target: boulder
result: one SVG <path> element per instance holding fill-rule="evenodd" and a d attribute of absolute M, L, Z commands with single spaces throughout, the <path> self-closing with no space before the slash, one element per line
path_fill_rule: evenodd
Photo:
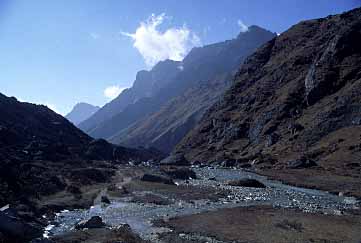
<path fill-rule="evenodd" d="M 176 153 L 178 154 L 173 154 L 164 159 L 159 163 L 162 165 L 166 165 L 183 166 L 189 166 L 190 164 L 190 162 L 186 159 L 182 153 Z"/>
<path fill-rule="evenodd" d="M 291 160 L 287 162 L 288 168 L 293 169 L 300 169 L 313 167 L 318 165 L 317 164 L 314 160 L 306 158 L 307 157 L 302 157 L 298 159 Z"/>
<path fill-rule="evenodd" d="M 43 231 L 41 226 L 37 223 L 33 222 L 28 222 L 21 218 L 14 209 L 8 208 L 0 211 L 0 232 L 2 233 L 2 237 L 6 239 L 6 242 L 26 242 L 33 239 L 41 236 Z"/>
<path fill-rule="evenodd" d="M 229 182 L 228 185 L 233 186 L 247 187 L 260 188 L 266 188 L 266 186 L 258 180 L 254 179 L 245 178 L 245 179 L 236 180 L 232 181 Z"/>
<path fill-rule="evenodd" d="M 167 168 L 162 168 L 162 171 L 171 177 L 171 178 L 176 179 L 184 180 L 191 179 L 195 179 L 197 178 L 196 173 L 192 170 L 188 168 L 181 168 L 173 167 L 169 167 Z"/>
<path fill-rule="evenodd" d="M 175 184 L 171 178 L 162 175 L 148 174 L 144 174 L 141 179 L 141 181 L 152 182 L 167 184 L 171 185 L 175 185 Z"/>
<path fill-rule="evenodd" d="M 84 220 L 79 222 L 75 227 L 75 229 L 82 229 L 86 228 L 90 229 L 95 228 L 101 228 L 107 225 L 103 222 L 101 217 L 99 216 L 93 216 L 88 220 Z"/>
<path fill-rule="evenodd" d="M 110 204 L 111 203 L 108 197 L 104 195 L 104 196 L 101 197 L 101 202 L 106 204 Z"/>

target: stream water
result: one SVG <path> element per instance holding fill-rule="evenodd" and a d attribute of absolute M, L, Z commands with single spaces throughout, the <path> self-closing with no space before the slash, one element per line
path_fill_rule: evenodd
<path fill-rule="evenodd" d="M 252 173 L 234 169 L 206 168 L 192 168 L 197 174 L 197 180 L 182 181 L 176 183 L 184 185 L 202 187 L 212 187 L 218 190 L 226 190 L 228 194 L 216 201 L 205 199 L 188 202 L 180 200 L 175 200 L 173 204 L 167 205 L 160 205 L 130 202 L 130 198 L 121 198 L 112 201 L 110 205 L 104 205 L 100 204 L 92 206 L 90 209 L 84 210 L 63 211 L 57 214 L 53 222 L 49 223 L 47 234 L 60 234 L 72 230 L 75 224 L 82 220 L 98 215 L 109 225 L 114 226 L 126 223 L 130 225 L 133 230 L 145 239 L 154 240 L 157 233 L 165 231 L 170 229 L 159 228 L 152 225 L 152 221 L 158 219 L 168 219 L 172 217 L 193 214 L 222 208 L 242 206 L 259 205 L 273 205 L 274 207 L 291 208 L 297 208 L 306 212 L 319 212 L 327 214 L 340 214 L 345 210 L 355 208 L 359 206 L 359 202 L 355 198 L 338 196 L 325 192 L 321 191 L 288 186 L 276 181 L 269 180 L 265 177 Z M 256 179 L 265 184 L 267 188 L 252 188 L 229 186 L 227 181 L 241 178 L 251 178 Z"/>

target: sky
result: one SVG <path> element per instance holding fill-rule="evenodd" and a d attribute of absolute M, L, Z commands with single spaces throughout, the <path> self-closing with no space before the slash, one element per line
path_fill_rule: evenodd
<path fill-rule="evenodd" d="M 137 72 L 144 69 L 148 70 L 159 61 L 166 59 L 181 60 L 194 47 L 234 38 L 239 32 L 246 31 L 249 25 L 258 25 L 271 31 L 280 33 L 302 20 L 317 18 L 339 13 L 361 6 L 361 0 L 224 0 L 220 1 L 210 0 L 100 0 L 0 0 L 0 92 L 8 96 L 14 96 L 22 101 L 43 104 L 63 115 L 69 112 L 76 103 L 83 102 L 101 106 L 117 96 L 123 89 L 131 86 Z"/>

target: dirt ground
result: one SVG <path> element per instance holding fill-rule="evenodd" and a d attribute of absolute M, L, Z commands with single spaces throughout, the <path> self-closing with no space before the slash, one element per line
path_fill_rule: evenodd
<path fill-rule="evenodd" d="M 163 238 L 170 242 L 198 242 L 193 240 L 185 240 L 178 237 L 184 233 L 205 235 L 225 242 L 232 242 L 267 243 L 272 242 L 276 243 L 303 242 L 325 242 L 329 243 L 344 242 L 357 243 L 361 242 L 361 215 L 356 215 L 340 216 L 304 213 L 300 211 L 288 209 L 278 209 L 266 206 L 258 206 L 256 207 L 241 207 L 229 209 L 223 209 L 216 211 L 181 217 L 172 219 L 166 223 L 159 223 L 175 229 L 173 233 L 164 234 Z"/>

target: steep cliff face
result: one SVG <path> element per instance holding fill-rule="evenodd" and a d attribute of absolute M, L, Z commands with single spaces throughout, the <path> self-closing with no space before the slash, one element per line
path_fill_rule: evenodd
<path fill-rule="evenodd" d="M 79 124 L 79 128 L 91 135 L 98 134 L 93 130 L 96 130 L 99 125 L 101 128 L 101 124 L 124 110 L 127 106 L 132 104 L 143 98 L 148 97 L 152 97 L 156 93 L 162 88 L 173 81 L 174 76 L 180 71 L 179 67 L 180 63 L 175 61 L 169 60 L 164 61 L 160 62 L 156 65 L 149 71 L 142 70 L 137 73 L 136 78 L 132 87 L 123 91 L 119 96 L 110 102 L 105 105 L 90 117 L 84 121 Z"/>
<path fill-rule="evenodd" d="M 128 126 L 121 129 L 114 135 L 109 138 L 110 141 L 128 146 L 137 146 L 154 147 L 167 153 L 171 152 L 174 147 L 200 119 L 207 108 L 213 104 L 225 90 L 231 82 L 232 76 L 243 60 L 260 46 L 275 36 L 275 34 L 268 31 L 257 26 L 251 26 L 247 32 L 240 33 L 238 37 L 234 39 L 194 49 L 186 56 L 182 63 L 182 70 L 175 78 L 172 84 L 167 86 L 158 93 L 155 98 L 148 100 L 144 107 L 148 107 L 151 104 L 158 104 L 151 107 L 154 108 L 148 115 L 135 120 Z M 124 114 L 118 118 L 126 120 L 130 115 Z M 148 110 L 142 107 L 143 111 Z"/>
<path fill-rule="evenodd" d="M 293 183 L 322 187 L 326 189 L 350 191 L 360 195 L 361 145 L 361 44 L 361 8 L 343 14 L 299 23 L 266 44 L 248 59 L 236 75 L 235 82 L 220 101 L 205 114 L 200 124 L 180 143 L 175 151 L 184 153 L 190 161 L 220 162 L 258 169 Z"/>

